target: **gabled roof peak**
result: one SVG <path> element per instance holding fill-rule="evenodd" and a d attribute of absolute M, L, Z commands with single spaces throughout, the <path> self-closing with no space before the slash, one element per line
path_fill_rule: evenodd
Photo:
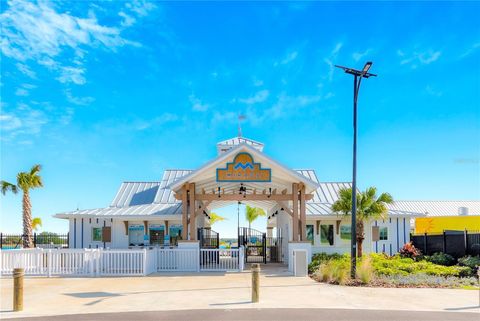
<path fill-rule="evenodd" d="M 217 154 L 220 155 L 224 153 L 241 144 L 245 144 L 249 145 L 258 150 L 262 152 L 264 147 L 264 144 L 260 142 L 247 138 L 241 136 L 237 136 L 217 143 Z"/>

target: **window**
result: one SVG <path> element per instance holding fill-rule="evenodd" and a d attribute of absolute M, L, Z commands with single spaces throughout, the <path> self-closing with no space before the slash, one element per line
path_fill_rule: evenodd
<path fill-rule="evenodd" d="M 129 244 L 130 246 L 139 245 L 144 245 L 144 226 L 143 224 L 139 224 L 137 225 L 130 225 L 129 228 Z"/>
<path fill-rule="evenodd" d="M 92 228 L 92 241 L 97 242 L 101 242 L 102 240 L 102 228 L 100 227 L 96 227 Z"/>
<path fill-rule="evenodd" d="M 306 225 L 306 239 L 310 241 L 313 246 L 314 243 L 314 226 L 312 225 Z"/>
<path fill-rule="evenodd" d="M 165 227 L 162 225 L 156 224 L 152 224 L 149 226 L 150 244 L 155 245 L 162 245 L 164 244 L 165 232 Z"/>
<path fill-rule="evenodd" d="M 379 232 L 379 240 L 388 240 L 388 227 L 380 227 Z"/>
<path fill-rule="evenodd" d="M 182 225 L 171 225 L 169 228 L 170 244 L 173 245 L 177 245 L 177 241 L 182 239 L 182 229 L 183 229 Z"/>
<path fill-rule="evenodd" d="M 325 244 L 332 245 L 334 244 L 334 226 L 330 224 L 326 225 L 322 224 L 321 226 L 320 224 L 320 240 L 321 244 Z"/>
<path fill-rule="evenodd" d="M 348 242 L 352 241 L 351 240 L 351 226 L 349 225 L 341 225 L 340 228 L 340 237 L 343 241 Z"/>

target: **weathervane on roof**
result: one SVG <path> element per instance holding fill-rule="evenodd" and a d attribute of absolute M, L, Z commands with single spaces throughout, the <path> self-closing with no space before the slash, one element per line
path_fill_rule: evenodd
<path fill-rule="evenodd" d="M 246 116 L 241 114 L 239 114 L 238 117 L 238 137 L 242 137 L 241 121 L 246 119 Z"/>

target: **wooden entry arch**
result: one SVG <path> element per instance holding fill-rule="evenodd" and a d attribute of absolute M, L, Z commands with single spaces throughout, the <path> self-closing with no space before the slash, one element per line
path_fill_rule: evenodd
<path fill-rule="evenodd" d="M 292 183 L 292 192 L 288 194 L 285 189 L 281 194 L 277 194 L 276 189 L 273 189 L 271 194 L 264 188 L 260 194 L 255 189 L 248 193 L 239 194 L 234 192 L 226 193 L 224 189 L 217 193 L 206 193 L 205 190 L 199 193 L 195 190 L 195 183 L 187 183 L 182 186 L 181 193 L 177 192 L 175 198 L 182 201 L 182 221 L 184 228 L 182 231 L 182 238 L 187 239 L 189 234 L 191 240 L 196 240 L 196 227 L 195 223 L 196 217 L 206 211 L 211 203 L 218 202 L 229 202 L 233 203 L 240 202 L 248 203 L 250 201 L 257 201 L 272 202 L 281 207 L 292 217 L 293 227 L 293 240 L 297 240 L 302 241 L 306 240 L 306 201 L 313 199 L 313 194 L 305 194 L 305 185 L 302 183 Z"/>
<path fill-rule="evenodd" d="M 291 216 L 293 241 L 306 240 L 306 202 L 313 198 L 313 193 L 320 185 L 307 177 L 278 163 L 264 154 L 261 150 L 256 149 L 249 145 L 242 143 L 226 152 L 221 152 L 217 158 L 198 169 L 172 183 L 169 187 L 175 194 L 176 199 L 182 201 L 182 222 L 185 227 L 182 231 L 184 239 L 196 239 L 196 218 L 212 209 L 225 206 L 233 203 L 240 202 L 271 211 L 279 207 Z"/>

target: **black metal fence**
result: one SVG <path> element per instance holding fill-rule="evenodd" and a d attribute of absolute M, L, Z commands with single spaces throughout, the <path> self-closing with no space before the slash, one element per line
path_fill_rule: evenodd
<path fill-rule="evenodd" d="M 43 248 L 69 248 L 69 233 L 64 234 L 45 232 L 41 233 L 35 233 L 30 236 L 33 242 L 34 247 Z M 0 249 L 18 249 L 23 248 L 23 243 L 27 236 L 28 235 L 16 234 L 0 233 Z"/>
<path fill-rule="evenodd" d="M 427 255 L 431 255 L 438 252 L 446 253 L 456 258 L 462 257 L 466 255 L 480 255 L 480 231 L 445 231 L 440 234 L 429 234 L 427 233 L 423 234 L 411 235 L 411 240 L 414 246 L 422 251 L 423 254 Z"/>
<path fill-rule="evenodd" d="M 200 246 L 201 248 L 214 249 L 219 248 L 220 243 L 219 234 L 219 233 L 212 230 L 208 228 L 198 228 L 198 239 L 200 242 Z"/>

